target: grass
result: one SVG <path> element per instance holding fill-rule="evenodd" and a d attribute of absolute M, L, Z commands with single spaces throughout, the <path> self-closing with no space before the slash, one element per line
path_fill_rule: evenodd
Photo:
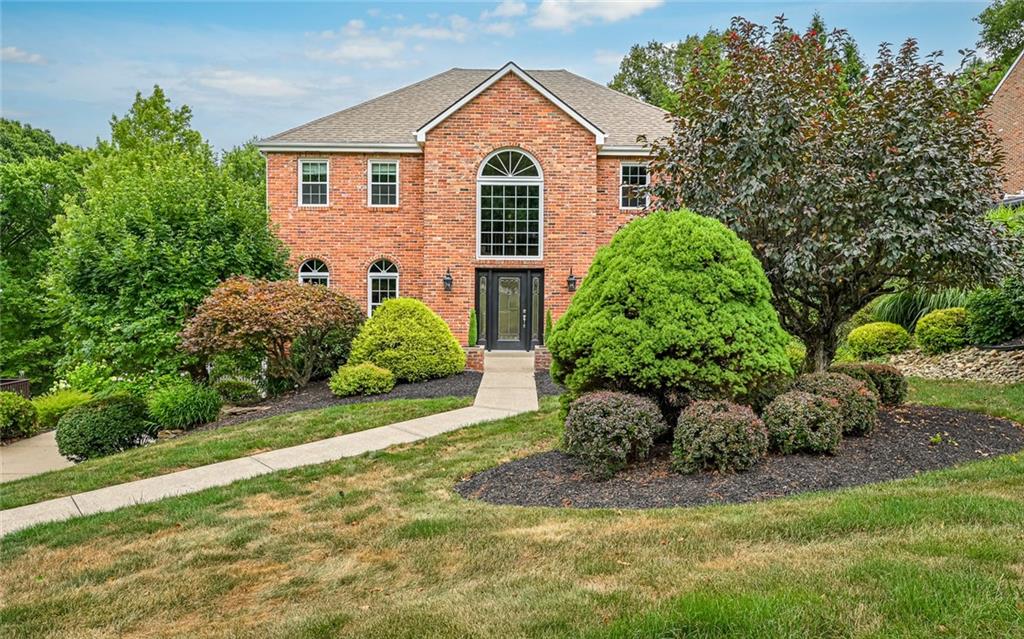
<path fill-rule="evenodd" d="M 442 398 L 423 400 L 397 400 L 343 405 L 271 417 L 193 434 L 110 456 L 87 461 L 72 467 L 0 484 L 0 510 L 103 487 L 240 457 L 262 451 L 295 445 L 467 406 L 472 402 L 472 398 Z"/>
<path fill-rule="evenodd" d="M 929 380 L 918 378 L 909 378 L 910 388 L 909 401 L 951 408 L 960 408 L 1010 419 L 1024 425 L 1024 384 L 996 385 L 978 382 L 948 381 Z"/>
<path fill-rule="evenodd" d="M 556 402 L 548 398 L 541 410 L 356 458 L 259 477 L 191 495 L 72 521 L 38 526 L 4 538 L 0 554 L 0 635 L 15 637 L 402 637 L 827 637 L 1024 637 L 1024 455 L 1011 455 L 894 482 L 747 505 L 641 511 L 501 507 L 459 498 L 450 488 L 459 478 L 510 459 L 552 447 L 560 434 Z M 1020 396 L 990 385 L 988 407 L 1005 398 L 1010 411 L 1024 412 Z M 914 398 L 923 399 L 929 385 L 914 381 Z"/>

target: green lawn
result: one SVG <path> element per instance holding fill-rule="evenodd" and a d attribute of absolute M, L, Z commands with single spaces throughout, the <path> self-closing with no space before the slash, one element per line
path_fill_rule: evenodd
<path fill-rule="evenodd" d="M 1024 424 L 1024 384 L 1004 385 L 1000 386 L 978 382 L 944 381 L 927 380 L 918 378 L 910 378 L 910 401 L 926 404 L 954 408 L 961 408 L 1007 418 Z"/>
<path fill-rule="evenodd" d="M 443 398 L 424 400 L 398 400 L 344 405 L 265 418 L 209 431 L 199 432 L 110 456 L 87 461 L 73 467 L 0 484 L 0 510 L 134 480 L 240 457 L 262 451 L 295 445 L 467 406 L 472 403 L 472 398 Z"/>
<path fill-rule="evenodd" d="M 810 637 L 991 638 L 1024 636 L 1024 455 L 1006 456 L 897 482 L 747 505 L 643 511 L 500 507 L 460 498 L 450 488 L 458 479 L 501 462 L 555 446 L 560 431 L 555 400 L 546 399 L 541 410 L 360 457 L 268 475 L 187 496 L 23 531 L 4 539 L 0 553 L 0 635 L 15 637 L 438 637 Z M 1006 399 L 1006 388 L 988 387 L 986 408 Z M 1024 412 L 1019 395 L 1009 394 L 1009 410 Z M 929 385 L 914 382 L 914 398 L 921 401 Z"/>

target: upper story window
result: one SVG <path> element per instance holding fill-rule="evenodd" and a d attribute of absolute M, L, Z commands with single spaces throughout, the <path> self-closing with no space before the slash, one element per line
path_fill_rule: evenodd
<path fill-rule="evenodd" d="M 388 161 L 370 160 L 368 170 L 369 181 L 368 194 L 368 205 L 373 206 L 398 206 L 399 200 L 399 165 L 397 161 Z"/>
<path fill-rule="evenodd" d="M 641 190 L 648 185 L 648 167 L 644 164 L 630 164 L 622 163 L 621 168 L 620 195 L 620 209 L 642 209 L 648 206 L 648 196 Z"/>
<path fill-rule="evenodd" d="M 299 204 L 309 206 L 324 206 L 328 204 L 328 160 L 299 160 L 300 185 Z"/>
<path fill-rule="evenodd" d="M 310 259 L 305 261 L 300 265 L 298 273 L 298 278 L 301 283 L 329 286 L 329 270 L 326 264 L 322 261 L 318 259 Z"/>
<path fill-rule="evenodd" d="M 372 315 L 373 311 L 385 301 L 399 296 L 399 272 L 397 266 L 392 262 L 386 259 L 380 259 L 371 264 L 368 271 L 368 314 Z"/>
<path fill-rule="evenodd" d="M 540 258 L 542 250 L 543 206 L 543 178 L 539 165 L 530 155 L 518 150 L 500 150 L 488 157 L 482 165 L 478 178 L 478 256 L 482 258 Z"/>

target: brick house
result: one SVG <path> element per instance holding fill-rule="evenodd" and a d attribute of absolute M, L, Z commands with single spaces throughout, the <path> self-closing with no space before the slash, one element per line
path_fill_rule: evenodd
<path fill-rule="evenodd" d="M 439 313 L 463 344 L 467 343 L 470 311 L 475 308 L 479 319 L 478 344 L 491 349 L 529 350 L 542 343 L 546 311 L 556 318 L 566 309 L 577 280 L 584 277 L 598 247 L 609 242 L 614 232 L 647 204 L 633 189 L 647 182 L 646 151 L 637 136 L 655 139 L 671 132 L 663 111 L 564 70 L 524 71 L 512 62 L 497 70 L 453 69 L 361 104 L 262 140 L 257 144 L 266 157 L 268 202 L 272 224 L 290 249 L 297 278 L 337 288 L 364 304 L 368 314 L 387 297 L 417 297 Z"/>
<path fill-rule="evenodd" d="M 1022 51 L 994 90 L 989 107 L 989 116 L 994 130 L 1001 140 L 1005 157 L 1005 165 L 1004 169 L 1005 179 L 1003 190 L 1008 195 L 1024 193 L 1024 61 L 1024 51 Z"/>

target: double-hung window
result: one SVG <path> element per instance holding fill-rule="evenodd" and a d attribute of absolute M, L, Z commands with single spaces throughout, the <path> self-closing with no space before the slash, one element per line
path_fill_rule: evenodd
<path fill-rule="evenodd" d="M 386 207 L 397 207 L 399 202 L 399 165 L 397 161 L 370 160 L 368 170 L 368 202 L 369 206 Z"/>
<path fill-rule="evenodd" d="M 621 168 L 620 195 L 620 209 L 642 209 L 648 206 L 648 198 L 644 190 L 648 183 L 648 169 L 645 164 L 629 163 L 622 163 Z"/>
<path fill-rule="evenodd" d="M 328 160 L 299 160 L 300 191 L 299 196 L 299 204 L 306 206 L 326 206 L 328 202 Z"/>

